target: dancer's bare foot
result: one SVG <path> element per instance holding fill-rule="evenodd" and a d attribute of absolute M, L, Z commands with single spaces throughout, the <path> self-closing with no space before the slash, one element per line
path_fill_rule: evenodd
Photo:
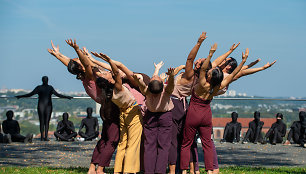
<path fill-rule="evenodd" d="M 104 167 L 100 166 L 98 166 L 96 173 L 97 174 L 105 174 L 104 171 Z"/>
<path fill-rule="evenodd" d="M 94 164 L 90 164 L 90 166 L 87 174 L 96 174 L 95 167 L 95 165 Z"/>

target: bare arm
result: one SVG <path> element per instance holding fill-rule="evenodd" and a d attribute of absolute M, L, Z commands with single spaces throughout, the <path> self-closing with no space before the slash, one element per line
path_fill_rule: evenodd
<path fill-rule="evenodd" d="M 51 43 L 52 49 L 48 49 L 48 51 L 50 54 L 54 56 L 59 60 L 66 66 L 68 66 L 68 64 L 70 60 L 70 58 L 66 56 L 61 53 L 60 54 L 59 47 L 60 46 L 55 47 L 51 39 Z"/>
<path fill-rule="evenodd" d="M 220 56 L 212 62 L 212 68 L 214 68 L 221 64 L 235 49 L 239 46 L 240 42 L 236 45 L 237 44 L 234 44 L 232 45 L 229 51 L 224 54 Z"/>
<path fill-rule="evenodd" d="M 256 60 L 247 65 L 243 66 L 241 70 L 247 69 L 252 67 L 258 63 L 258 62 L 262 60 L 260 58 Z"/>
<path fill-rule="evenodd" d="M 200 80 L 199 82 L 203 88 L 204 84 L 205 86 L 206 80 L 206 71 L 208 67 L 210 61 L 213 55 L 217 48 L 217 44 L 215 43 L 211 48 L 209 52 L 209 54 L 207 58 L 205 60 L 201 67 L 200 74 Z"/>
<path fill-rule="evenodd" d="M 231 81 L 234 81 L 240 78 L 241 77 L 253 74 L 266 69 L 271 67 L 275 62 L 276 64 L 276 60 L 271 63 L 268 62 L 267 64 L 262 67 L 256 68 L 251 68 L 250 70 L 250 68 L 242 70 L 234 76 L 233 80 Z"/>
<path fill-rule="evenodd" d="M 72 41 L 72 39 L 68 39 L 67 41 L 66 39 L 66 43 L 69 45 L 74 48 L 78 55 L 81 62 L 85 69 L 85 72 L 86 78 L 93 80 L 95 80 L 95 78 L 93 74 L 92 67 L 94 66 L 92 62 L 90 61 L 88 57 L 84 51 L 79 49 L 79 47 L 76 43 L 76 40 Z"/>
<path fill-rule="evenodd" d="M 181 65 L 177 67 L 176 67 L 174 71 L 175 75 L 179 73 L 181 70 L 185 68 L 185 65 Z"/>
<path fill-rule="evenodd" d="M 186 62 L 185 71 L 185 76 L 187 80 L 189 80 L 194 77 L 193 63 L 195 58 L 202 43 L 207 37 L 206 34 L 206 32 L 202 32 L 202 33 L 199 38 L 196 45 L 193 48 L 189 54 Z"/>
<path fill-rule="evenodd" d="M 138 85 L 141 92 L 145 97 L 147 93 L 147 87 L 143 81 L 141 77 L 142 76 L 138 74 L 134 74 L 133 77 L 135 81 Z"/>
<path fill-rule="evenodd" d="M 170 67 L 169 69 L 168 67 L 168 72 L 166 74 L 169 76 L 167 85 L 165 89 L 165 92 L 169 93 L 167 94 L 172 94 L 172 93 L 174 89 L 174 83 L 175 69 Z"/>
<path fill-rule="evenodd" d="M 242 52 L 242 60 L 238 67 L 236 67 L 234 71 L 225 78 L 221 83 L 221 85 L 219 89 L 220 90 L 229 85 L 232 81 L 234 76 L 239 72 L 246 61 L 249 53 L 249 49 L 247 47 L 245 54 Z"/>
<path fill-rule="evenodd" d="M 164 64 L 162 60 L 161 62 L 160 62 L 157 64 L 154 63 L 155 69 L 153 75 L 154 76 L 158 76 L 159 72 L 159 71 Z"/>
<path fill-rule="evenodd" d="M 106 55 L 102 53 L 99 54 L 103 57 L 102 59 L 109 63 L 111 67 L 112 71 L 114 75 L 115 85 L 114 83 L 115 88 L 119 91 L 122 91 L 123 89 L 122 85 L 122 81 L 121 77 L 119 73 L 119 70 L 115 63 Z"/>

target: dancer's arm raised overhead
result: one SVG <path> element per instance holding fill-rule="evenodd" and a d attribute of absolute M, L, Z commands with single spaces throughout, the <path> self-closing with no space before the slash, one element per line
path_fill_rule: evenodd
<path fill-rule="evenodd" d="M 115 82 L 114 86 L 118 91 L 122 91 L 123 89 L 122 83 L 122 79 L 120 75 L 118 67 L 116 65 L 107 55 L 100 53 L 100 54 L 104 55 L 101 57 L 103 57 L 102 59 L 109 63 L 111 67 L 114 77 Z"/>
<path fill-rule="evenodd" d="M 95 65 L 96 65 L 104 69 L 111 71 L 111 68 L 109 64 L 107 63 L 102 62 L 94 59 L 91 55 L 86 47 L 83 47 L 83 50 L 88 57 L 94 64 Z M 93 53 L 92 51 L 91 53 Z"/>
<path fill-rule="evenodd" d="M 147 88 L 148 88 L 146 84 L 144 82 L 141 75 L 139 74 L 133 74 L 133 77 L 139 88 L 142 94 L 145 96 L 147 95 L 147 90 L 148 92 Z"/>
<path fill-rule="evenodd" d="M 257 64 L 257 63 L 261 61 L 261 60 L 259 57 L 258 59 L 254 61 L 247 65 L 245 65 L 241 68 L 240 72 L 243 70 L 250 68 Z"/>
<path fill-rule="evenodd" d="M 255 68 L 249 68 L 242 70 L 234 76 L 233 80 L 231 81 L 234 81 L 240 78 L 241 77 L 256 73 L 260 71 L 264 70 L 271 67 L 272 65 L 276 63 L 276 60 L 271 63 L 268 62 L 267 64 L 261 67 Z"/>
<path fill-rule="evenodd" d="M 249 53 L 249 49 L 247 48 L 244 54 L 242 51 L 242 60 L 240 64 L 238 64 L 240 65 L 236 67 L 234 71 L 225 78 L 221 83 L 220 90 L 229 85 L 232 81 L 235 75 L 239 72 L 246 61 Z"/>
<path fill-rule="evenodd" d="M 78 48 L 80 47 L 76 44 L 76 40 L 72 41 L 72 39 L 68 39 L 67 38 L 66 43 L 75 49 L 76 53 L 77 53 L 80 60 L 85 69 L 85 74 L 86 78 L 93 80 L 95 80 L 92 69 L 93 66 L 94 68 L 94 65 L 92 61 L 90 60 L 89 59 L 85 52 L 82 50 Z"/>
<path fill-rule="evenodd" d="M 155 70 L 154 71 L 153 76 L 158 76 L 159 72 L 161 68 L 164 64 L 162 60 L 161 62 L 160 62 L 157 64 L 154 63 Z"/>
<path fill-rule="evenodd" d="M 121 76 L 126 76 L 126 77 L 132 84 L 133 85 L 136 87 L 138 86 L 133 77 L 133 75 L 134 73 L 130 70 L 122 63 L 118 61 L 116 61 L 112 59 L 112 62 L 118 67 L 120 76 L 123 77 Z M 104 61 L 104 57 L 108 55 L 102 53 L 90 52 L 97 57 L 103 59 Z M 104 63 L 96 60 L 95 61 L 94 63 L 96 63 L 101 66 L 100 63 Z M 110 66 L 111 65 L 108 65 L 110 69 L 109 68 L 110 72 L 112 70 Z M 106 67 L 105 69 L 107 69 Z"/>
<path fill-rule="evenodd" d="M 166 87 L 165 88 L 165 92 L 169 93 L 167 94 L 172 94 L 172 93 L 174 89 L 174 83 L 175 69 L 170 67 L 169 69 L 168 67 L 168 72 L 166 73 L 168 76 L 168 82 Z"/>
<path fill-rule="evenodd" d="M 181 66 L 176 67 L 174 71 L 174 73 L 175 75 L 179 73 L 182 69 L 185 69 L 185 65 L 179 65 Z"/>
<path fill-rule="evenodd" d="M 206 32 L 202 32 L 202 33 L 199 38 L 196 44 L 190 52 L 187 59 L 185 69 L 185 77 L 187 80 L 191 80 L 193 78 L 194 74 L 193 63 L 195 58 L 202 43 L 207 37 L 206 34 Z"/>
<path fill-rule="evenodd" d="M 60 52 L 58 44 L 57 47 L 55 47 L 51 39 L 51 43 L 52 49 L 47 49 L 50 54 L 54 56 L 59 60 L 66 66 L 68 66 L 69 61 L 71 60 L 70 58 L 66 56 L 61 53 Z"/>
<path fill-rule="evenodd" d="M 201 67 L 200 74 L 200 80 L 199 82 L 202 87 L 204 87 L 205 83 L 207 82 L 206 75 L 207 72 L 206 71 L 209 65 L 209 63 L 213 55 L 217 48 L 217 44 L 215 43 L 212 47 L 211 45 L 211 49 L 210 49 L 208 57 L 207 57 Z"/>
<path fill-rule="evenodd" d="M 212 62 L 212 68 L 214 68 L 221 64 L 235 49 L 239 46 L 240 42 L 237 44 L 233 44 L 230 49 L 229 51 L 224 54 L 220 56 Z"/>

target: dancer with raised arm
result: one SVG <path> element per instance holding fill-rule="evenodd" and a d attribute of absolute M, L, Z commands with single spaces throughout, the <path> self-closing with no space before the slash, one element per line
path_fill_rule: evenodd
<path fill-rule="evenodd" d="M 112 95 L 112 89 L 108 87 L 109 82 L 107 81 L 112 81 L 112 76 L 109 72 L 105 71 L 101 71 L 95 67 L 93 63 L 89 59 L 85 50 L 80 50 L 78 45 L 70 39 L 66 40 L 67 44 L 74 48 L 78 55 L 81 63 L 85 71 L 81 71 L 81 66 L 76 62 L 74 63 L 78 69 L 72 68 L 74 67 L 68 65 L 68 69 L 74 70 L 71 72 L 79 72 L 85 90 L 90 97 L 97 102 L 101 104 L 100 112 L 100 116 L 103 121 L 103 126 L 101 135 L 101 139 L 98 141 L 93 153 L 90 166 L 88 172 L 90 174 L 98 173 L 100 174 L 104 173 L 105 167 L 109 166 L 112 156 L 117 146 L 119 139 L 119 108 L 111 101 Z M 97 171 L 96 169 L 96 165 L 98 165 Z"/>
<path fill-rule="evenodd" d="M 38 95 L 38 107 L 37 107 L 40 125 L 41 141 L 49 141 L 48 136 L 49 124 L 53 107 L 52 104 L 52 100 L 51 96 L 54 94 L 56 96 L 60 98 L 64 98 L 71 99 L 74 97 L 67 96 L 57 93 L 51 85 L 48 85 L 48 77 L 43 75 L 42 80 L 43 84 L 38 86 L 31 92 L 27 94 L 15 96 L 18 99 L 26 97 L 30 97 L 36 94 Z"/>
<path fill-rule="evenodd" d="M 118 146 L 115 160 L 114 173 L 136 173 L 140 171 L 140 148 L 142 132 L 142 116 L 140 108 L 137 103 L 135 98 L 129 90 L 122 84 L 122 80 L 119 74 L 119 70 L 115 63 L 106 55 L 102 58 L 111 65 L 112 71 L 114 75 L 114 82 L 108 82 L 112 85 L 113 89 L 112 101 L 120 108 L 120 138 Z"/>
<path fill-rule="evenodd" d="M 174 85 L 174 76 L 175 76 L 173 68 L 169 68 L 167 74 L 169 76 L 167 85 L 165 88 L 163 81 L 158 75 L 160 69 L 162 64 L 155 65 L 155 70 L 149 84 L 145 85 L 140 76 L 135 74 L 134 77 L 138 84 L 142 93 L 146 98 L 145 102 L 147 109 L 144 116 L 144 167 L 145 173 L 165 173 L 167 167 L 169 150 L 171 143 L 170 138 L 171 140 L 172 119 L 172 115 L 170 111 L 173 109 L 173 104 L 170 98 L 173 91 Z"/>
<path fill-rule="evenodd" d="M 246 49 L 246 54 L 242 53 L 242 61 L 236 69 L 229 75 L 223 80 L 223 74 L 219 67 L 213 68 L 208 71 L 208 66 L 211 58 L 216 49 L 217 45 L 215 43 L 211 48 L 208 56 L 201 67 L 200 71 L 199 82 L 195 86 L 192 92 L 192 96 L 190 100 L 190 105 L 187 113 L 185 125 L 183 133 L 183 139 L 181 153 L 181 159 L 180 166 L 184 173 L 186 173 L 189 165 L 190 153 L 190 148 L 193 142 L 196 131 L 198 131 L 201 139 L 204 152 L 205 167 L 209 174 L 213 172 L 213 147 L 211 139 L 212 123 L 212 115 L 210 107 L 210 103 L 213 97 L 217 95 L 218 91 L 229 85 L 235 75 L 239 72 L 246 60 L 248 56 L 248 49 Z"/>

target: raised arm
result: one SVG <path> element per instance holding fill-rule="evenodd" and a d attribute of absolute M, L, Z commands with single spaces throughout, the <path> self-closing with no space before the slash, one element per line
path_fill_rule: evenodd
<path fill-rule="evenodd" d="M 126 77 L 134 86 L 135 87 L 137 87 L 138 86 L 133 77 L 133 75 L 134 73 L 130 70 L 122 63 L 118 61 L 116 61 L 112 59 L 113 63 L 117 66 L 120 71 L 119 70 L 120 76 L 124 76 L 121 74 L 124 73 Z M 91 53 L 97 57 L 102 58 L 103 56 L 95 52 L 93 52 Z M 102 62 L 95 60 L 94 64 L 95 63 L 102 63 Z M 106 65 L 108 65 L 110 69 L 109 69 L 111 72 L 111 68 L 109 64 Z M 107 69 L 106 67 L 105 69 Z"/>
<path fill-rule="evenodd" d="M 38 94 L 38 86 L 31 92 L 27 94 L 14 96 L 18 99 L 21 98 L 30 97 L 36 94 Z"/>
<path fill-rule="evenodd" d="M 209 65 L 209 63 L 213 55 L 217 48 L 217 44 L 215 43 L 212 47 L 211 45 L 211 49 L 210 49 L 208 57 L 206 58 L 201 67 L 200 74 L 200 82 L 201 86 L 204 86 L 206 82 L 206 71 Z"/>
<path fill-rule="evenodd" d="M 161 62 L 160 62 L 157 64 L 154 63 L 155 70 L 154 71 L 153 76 L 158 76 L 159 72 L 161 68 L 164 64 L 162 60 Z"/>
<path fill-rule="evenodd" d="M 249 53 L 249 49 L 247 48 L 244 55 L 243 51 L 242 54 L 242 60 L 240 64 L 238 64 L 240 65 L 236 67 L 234 71 L 225 78 L 221 83 L 220 90 L 229 85 L 232 81 L 235 75 L 239 72 L 246 61 Z"/>
<path fill-rule="evenodd" d="M 195 58 L 202 43 L 207 37 L 206 34 L 206 32 L 202 32 L 202 33 L 199 38 L 196 44 L 190 52 L 187 59 L 185 69 L 185 76 L 187 80 L 189 80 L 194 77 L 193 63 Z"/>
<path fill-rule="evenodd" d="M 76 40 L 72 41 L 72 39 L 68 39 L 67 41 L 66 39 L 66 43 L 75 49 L 76 53 L 77 53 L 80 60 L 85 69 L 85 72 L 86 78 L 93 80 L 95 80 L 95 78 L 93 74 L 92 67 L 94 67 L 94 65 L 92 61 L 90 60 L 89 59 L 85 52 L 82 50 L 78 48 L 80 47 L 76 44 Z"/>
<path fill-rule="evenodd" d="M 179 73 L 182 69 L 185 69 L 185 65 L 181 65 L 177 67 L 176 67 L 174 71 L 175 75 Z"/>
<path fill-rule="evenodd" d="M 114 78 L 115 82 L 114 86 L 118 91 L 122 91 L 123 90 L 122 81 L 119 71 L 119 70 L 115 63 L 106 55 L 102 53 L 99 54 L 102 55 L 103 58 L 102 59 L 109 63 L 111 67 L 112 71 L 114 75 Z"/>
<path fill-rule="evenodd" d="M 133 77 L 135 81 L 138 85 L 141 92 L 145 97 L 147 93 L 147 85 L 144 84 L 146 83 L 144 83 L 141 75 L 139 74 L 134 74 Z"/>
<path fill-rule="evenodd" d="M 221 64 L 235 49 L 239 46 L 240 42 L 237 44 L 233 44 L 230 49 L 229 51 L 224 54 L 220 56 L 212 62 L 212 68 L 214 68 Z"/>
<path fill-rule="evenodd" d="M 241 70 L 242 72 L 242 70 L 250 68 L 257 64 L 257 63 L 261 61 L 261 59 L 260 58 L 256 60 L 247 65 L 243 66 Z"/>
<path fill-rule="evenodd" d="M 169 93 L 167 94 L 172 94 L 172 93 L 174 89 L 174 83 L 175 69 L 170 67 L 169 69 L 168 67 L 168 72 L 166 73 L 168 76 L 168 82 L 166 87 L 165 88 L 165 92 Z"/>
<path fill-rule="evenodd" d="M 66 66 L 68 66 L 68 64 L 70 60 L 70 58 L 66 56 L 61 53 L 60 53 L 58 44 L 57 47 L 55 47 L 51 39 L 51 43 L 52 49 L 47 49 L 50 54 L 54 56 L 59 60 Z"/>
<path fill-rule="evenodd" d="M 241 77 L 253 74 L 266 69 L 271 67 L 272 65 L 276 63 L 276 60 L 271 63 L 268 62 L 267 64 L 261 67 L 257 68 L 250 68 L 242 70 L 234 76 L 233 80 L 231 81 L 234 81 L 240 78 Z"/>

